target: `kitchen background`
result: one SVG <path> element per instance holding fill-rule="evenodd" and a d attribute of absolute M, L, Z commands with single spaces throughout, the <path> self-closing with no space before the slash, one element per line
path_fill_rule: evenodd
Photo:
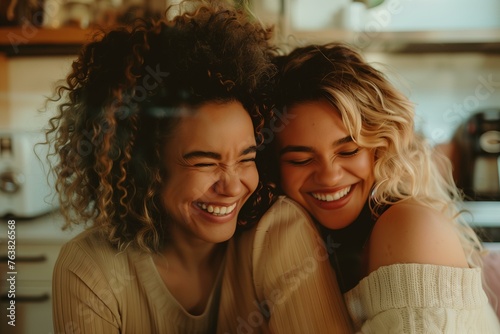
<path fill-rule="evenodd" d="M 416 105 L 417 127 L 433 144 L 447 144 L 460 125 L 481 109 L 500 110 L 500 0 L 363 0 L 252 0 L 250 6 L 255 15 L 265 23 L 274 24 L 277 30 L 276 41 L 285 48 L 312 42 L 342 41 L 356 45 L 371 62 L 375 62 Z M 45 112 L 40 112 L 58 80 L 64 79 L 80 45 L 91 36 L 93 26 L 124 20 L 157 12 L 178 1 L 138 0 L 10 0 L 2 1 L 0 7 L 0 188 L 6 185 L 12 187 L 12 178 L 4 177 L 4 171 L 27 171 L 27 165 L 36 166 L 29 139 L 21 149 L 27 152 L 22 159 L 13 159 L 9 151 L 2 138 L 19 141 L 21 133 L 39 133 L 56 108 L 50 104 Z M 61 219 L 55 212 L 39 216 L 53 208 L 48 200 L 41 174 L 27 174 L 18 193 L 0 190 L 0 216 L 16 209 L 28 216 L 17 219 L 18 282 L 18 326 L 14 329 L 6 324 L 5 308 L 6 298 L 1 298 L 0 333 L 51 333 L 50 292 L 51 269 L 62 243 L 79 231 L 60 232 Z M 479 226 L 489 238 L 500 241 L 500 198 L 486 201 L 470 201 L 466 206 L 472 211 L 474 223 Z M 497 135 L 492 145 L 499 149 L 487 158 L 496 166 L 497 172 L 485 177 L 500 194 L 498 159 L 500 148 L 500 120 L 497 111 L 492 122 Z M 7 218 L 0 219 L 0 256 L 1 294 L 5 295 L 6 252 Z M 500 249 L 497 243 L 489 243 L 488 247 Z"/>
<path fill-rule="evenodd" d="M 346 0 L 274 0 L 270 1 L 256 0 L 252 3 L 256 15 L 265 21 L 277 25 L 281 39 L 291 44 L 335 40 L 342 40 L 359 46 L 369 60 L 380 63 L 398 86 L 415 102 L 418 116 L 418 128 L 436 144 L 448 141 L 457 127 L 476 110 L 500 106 L 500 0 L 480 0 L 472 2 L 464 0 L 387 0 L 371 9 L 364 4 L 377 1 L 353 2 Z M 50 41 L 50 36 L 33 50 L 29 49 L 30 44 L 36 43 L 39 27 L 26 28 L 20 34 L 8 35 L 6 28 L 2 28 L 1 47 L 5 53 L 0 56 L 0 94 L 1 99 L 0 128 L 27 129 L 39 129 L 50 114 L 37 112 L 46 98 L 52 91 L 55 81 L 64 78 L 75 55 L 53 55 L 64 50 L 64 44 L 47 45 Z M 58 14 L 52 9 L 45 25 L 60 27 L 64 21 L 63 16 L 64 0 L 47 0 L 47 4 L 58 4 Z M 92 22 L 87 19 L 73 17 L 71 22 L 87 28 Z M 71 5 L 76 3 L 89 4 L 89 0 L 70 1 Z M 73 45 L 79 43 L 79 36 L 75 38 L 66 44 Z"/>
<path fill-rule="evenodd" d="M 387 0 L 372 8 L 365 5 L 378 1 L 352 2 L 348 0 L 254 0 L 251 4 L 255 14 L 264 21 L 276 25 L 279 31 L 280 42 L 292 45 L 310 42 L 343 41 L 359 46 L 369 60 L 380 63 L 396 84 L 415 102 L 418 116 L 418 128 L 436 144 L 448 141 L 459 124 L 476 110 L 500 106 L 500 0 Z M 49 45 L 50 37 L 42 37 L 49 40 L 40 42 L 37 48 L 29 49 L 30 44 L 37 43 L 37 35 L 44 35 L 38 27 L 26 27 L 24 31 L 9 36 L 7 28 L 1 28 L 1 50 L 5 53 L 0 58 L 1 70 L 0 89 L 1 99 L 0 128 L 29 129 L 39 129 L 50 114 L 38 112 L 46 97 L 51 94 L 55 82 L 67 74 L 74 55 L 58 55 L 86 38 L 81 33 L 72 39 L 69 35 L 67 43 Z M 46 25 L 60 27 L 63 21 L 63 13 L 48 16 Z M 77 22 L 86 29 L 93 22 L 72 18 L 72 27 Z M 48 0 L 47 3 L 59 3 L 58 11 L 62 13 L 64 0 Z M 90 0 L 68 1 L 72 4 L 78 3 L 89 4 Z M 113 5 L 118 6 L 119 0 L 115 0 Z"/>
<path fill-rule="evenodd" d="M 471 182 L 466 187 L 484 189 L 493 194 L 489 199 L 500 200 L 500 176 L 498 157 L 500 150 L 500 110 L 500 83 L 500 0 L 384 0 L 250 0 L 249 5 L 257 18 L 276 27 L 276 42 L 284 48 L 314 42 L 341 41 L 353 44 L 363 52 L 367 59 L 387 73 L 391 79 L 415 104 L 417 116 L 415 127 L 433 143 L 449 151 L 449 142 L 460 127 L 476 112 L 489 109 L 497 115 L 490 116 L 493 152 L 479 159 L 461 152 L 462 160 L 479 160 L 475 173 L 473 167 L 463 168 Z M 117 22 L 122 22 L 138 16 L 153 15 L 180 1 L 156 0 L 45 0 L 44 7 L 29 6 L 12 14 L 9 21 L 8 10 L 4 8 L 0 21 L 5 27 L 0 28 L 0 129 L 17 130 L 40 130 L 54 112 L 55 106 L 49 104 L 45 112 L 40 112 L 47 97 L 51 95 L 56 82 L 67 74 L 80 44 L 92 37 L 92 27 Z M 40 4 L 33 0 L 19 0 L 21 4 Z M 464 163 L 455 157 L 458 165 Z"/>

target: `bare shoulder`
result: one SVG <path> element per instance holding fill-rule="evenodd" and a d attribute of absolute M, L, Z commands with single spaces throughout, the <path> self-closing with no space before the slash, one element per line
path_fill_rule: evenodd
<path fill-rule="evenodd" d="M 398 263 L 413 263 L 432 264 L 456 267 L 468 267 L 467 261 L 457 233 L 447 217 L 443 214 L 433 209 L 414 202 L 395 204 L 380 216 L 375 225 L 368 244 L 368 272 L 371 272 L 382 266 Z"/>

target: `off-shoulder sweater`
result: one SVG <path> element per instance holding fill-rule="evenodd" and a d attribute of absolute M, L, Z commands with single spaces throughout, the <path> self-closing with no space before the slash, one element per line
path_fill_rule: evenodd
<path fill-rule="evenodd" d="M 344 294 L 347 306 L 354 323 L 356 331 L 360 333 L 399 333 L 440 333 L 459 334 L 463 333 L 492 334 L 500 333 L 499 321 L 494 312 L 483 289 L 480 268 L 457 268 L 426 264 L 395 264 L 381 267 L 360 281 L 358 285 Z"/>

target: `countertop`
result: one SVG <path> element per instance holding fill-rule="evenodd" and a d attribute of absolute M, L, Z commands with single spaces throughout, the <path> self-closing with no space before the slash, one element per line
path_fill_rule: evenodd
<path fill-rule="evenodd" d="M 32 244 L 47 244 L 54 243 L 61 244 L 75 236 L 83 230 L 83 227 L 75 227 L 69 228 L 63 231 L 62 228 L 64 221 L 63 217 L 56 211 L 54 211 L 32 219 L 0 218 L 0 243 L 4 243 L 7 239 L 8 222 L 10 219 L 15 220 L 15 229 L 16 243 L 21 243 L 24 241 L 28 241 Z"/>
<path fill-rule="evenodd" d="M 467 214 L 463 215 L 479 235 L 484 242 L 484 246 L 488 249 L 496 251 L 500 251 L 500 202 L 496 201 L 472 201 L 468 202 L 464 202 L 464 209 L 470 212 Z"/>

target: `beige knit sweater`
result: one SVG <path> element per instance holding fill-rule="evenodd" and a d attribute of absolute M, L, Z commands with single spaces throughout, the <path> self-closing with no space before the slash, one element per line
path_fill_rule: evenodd
<path fill-rule="evenodd" d="M 130 247 L 120 253 L 99 234 L 91 231 L 84 232 L 69 242 L 62 248 L 53 274 L 53 319 L 56 333 L 128 334 L 159 333 L 163 334 L 224 333 L 347 333 L 351 332 L 351 323 L 333 272 L 327 259 L 327 253 L 316 231 L 305 212 L 289 199 L 281 198 L 266 214 L 255 228 L 235 236 L 228 244 L 225 263 L 206 310 L 202 315 L 191 315 L 173 297 L 163 282 L 150 255 Z"/>
<path fill-rule="evenodd" d="M 352 333 L 351 321 L 347 312 L 334 272 L 329 263 L 328 256 L 330 251 L 325 246 L 308 214 L 290 199 L 281 198 L 266 214 L 253 231 L 246 232 L 234 239 L 228 250 L 226 271 L 223 283 L 221 301 L 222 310 L 219 314 L 218 333 L 230 334 L 251 333 L 323 334 L 332 333 Z"/>
<path fill-rule="evenodd" d="M 463 333 L 492 334 L 500 334 L 500 327 L 498 319 L 492 308 L 482 287 L 481 269 L 467 269 L 425 264 L 395 264 L 389 266 L 381 267 L 362 280 L 356 287 L 344 294 L 347 306 L 352 317 L 357 331 L 367 334 L 372 333 L 440 333 L 459 334 Z"/>

